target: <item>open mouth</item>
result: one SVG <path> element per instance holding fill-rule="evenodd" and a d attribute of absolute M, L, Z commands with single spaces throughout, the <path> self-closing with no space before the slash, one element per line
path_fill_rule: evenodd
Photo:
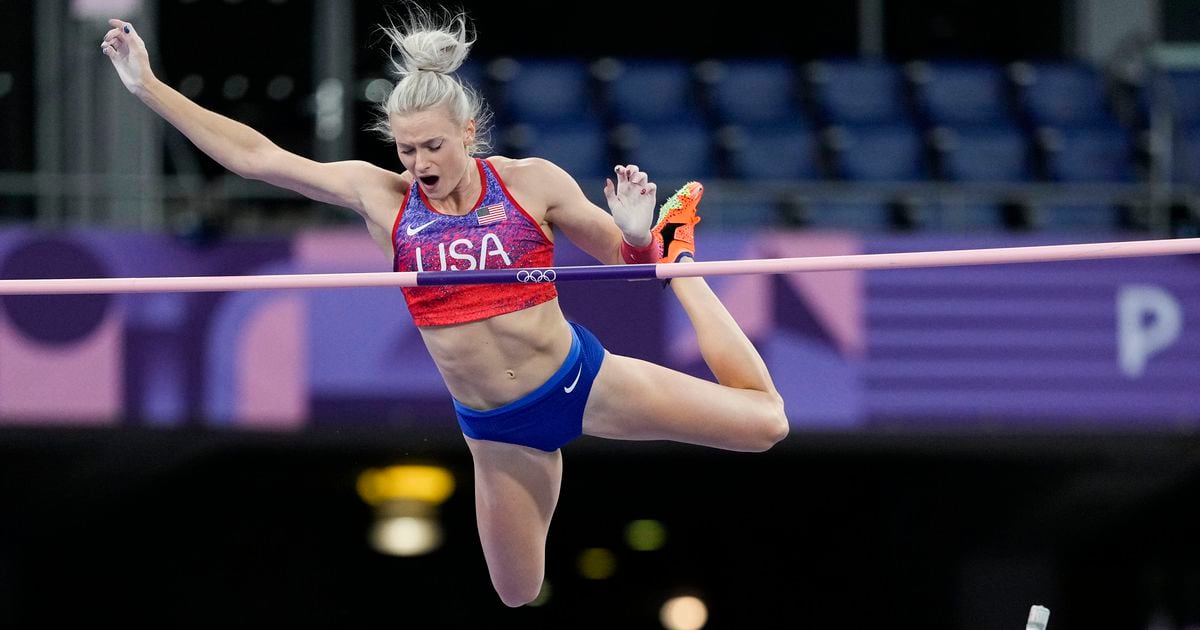
<path fill-rule="evenodd" d="M 427 187 L 431 187 L 435 185 L 439 181 L 440 177 L 435 175 L 431 175 L 418 178 Z"/>

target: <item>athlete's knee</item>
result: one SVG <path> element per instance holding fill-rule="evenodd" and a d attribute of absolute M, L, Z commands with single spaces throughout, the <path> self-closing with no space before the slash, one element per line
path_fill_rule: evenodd
<path fill-rule="evenodd" d="M 772 392 L 767 397 L 758 411 L 758 425 L 759 429 L 757 437 L 756 451 L 766 451 L 787 437 L 790 431 L 790 425 L 786 413 L 783 398 Z"/>
<path fill-rule="evenodd" d="M 541 584 L 534 585 L 532 583 L 523 585 L 495 585 L 498 594 L 504 604 L 509 607 L 516 608 L 526 605 L 536 600 L 540 593 L 541 588 Z"/>

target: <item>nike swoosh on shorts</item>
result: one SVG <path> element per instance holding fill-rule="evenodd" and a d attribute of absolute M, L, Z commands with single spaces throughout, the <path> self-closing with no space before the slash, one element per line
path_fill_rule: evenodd
<path fill-rule="evenodd" d="M 581 375 L 582 369 L 582 365 L 581 365 L 574 380 L 570 386 L 564 387 L 564 392 L 568 394 L 572 393 L 576 386 L 578 382 Z"/>

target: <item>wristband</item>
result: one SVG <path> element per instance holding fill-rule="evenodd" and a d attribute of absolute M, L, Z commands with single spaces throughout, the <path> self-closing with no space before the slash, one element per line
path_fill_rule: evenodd
<path fill-rule="evenodd" d="M 621 256 L 624 262 L 628 264 L 656 263 L 662 258 L 661 245 L 653 239 L 645 247 L 637 247 L 630 245 L 623 237 L 620 249 Z"/>

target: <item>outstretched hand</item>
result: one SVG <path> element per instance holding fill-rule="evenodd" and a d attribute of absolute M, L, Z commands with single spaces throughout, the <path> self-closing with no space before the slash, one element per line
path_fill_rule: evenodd
<path fill-rule="evenodd" d="M 144 42 L 130 23 L 116 19 L 110 19 L 108 22 L 113 28 L 106 33 L 101 44 L 101 50 L 112 62 L 122 82 L 131 93 L 137 94 L 153 75 L 150 67 L 148 53 Z"/>
<path fill-rule="evenodd" d="M 614 168 L 617 180 L 615 187 L 612 180 L 606 178 L 604 193 L 614 220 L 623 233 L 626 241 L 631 245 L 639 247 L 647 245 L 651 239 L 650 233 L 656 201 L 656 185 L 648 180 L 648 176 L 635 165 L 623 166 L 619 165 Z"/>

